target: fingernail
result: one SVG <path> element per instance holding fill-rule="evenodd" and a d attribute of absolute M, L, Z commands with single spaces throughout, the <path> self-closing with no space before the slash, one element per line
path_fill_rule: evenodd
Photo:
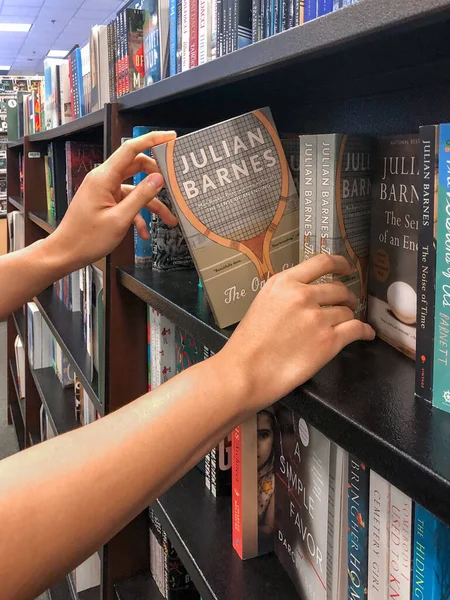
<path fill-rule="evenodd" d="M 153 184 L 157 190 L 163 187 L 164 181 L 163 176 L 159 173 L 154 173 L 148 176 L 148 182 Z"/>

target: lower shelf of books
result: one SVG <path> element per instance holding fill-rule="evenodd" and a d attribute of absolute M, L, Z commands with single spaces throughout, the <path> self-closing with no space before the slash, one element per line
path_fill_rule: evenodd
<path fill-rule="evenodd" d="M 11 417 L 18 441 L 19 449 L 22 450 L 25 448 L 25 430 L 23 421 L 18 402 L 13 402 L 15 403 L 9 405 L 9 409 Z"/>
<path fill-rule="evenodd" d="M 117 600 L 164 600 L 152 576 L 149 572 L 147 573 L 140 574 L 133 578 L 121 582 L 115 586 L 116 592 Z"/>

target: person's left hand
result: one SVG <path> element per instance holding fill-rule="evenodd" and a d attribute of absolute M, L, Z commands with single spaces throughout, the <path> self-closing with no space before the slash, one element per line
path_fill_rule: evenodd
<path fill-rule="evenodd" d="M 88 173 L 69 206 L 65 216 L 53 234 L 48 238 L 48 242 L 53 245 L 52 251 L 57 253 L 64 262 L 67 272 L 72 271 L 94 262 L 108 254 L 122 241 L 130 226 L 134 221 L 138 234 L 144 239 L 148 239 L 149 235 L 145 222 L 138 212 L 144 207 L 157 214 L 168 226 L 177 225 L 177 219 L 164 204 L 157 199 L 156 195 L 164 185 L 164 181 L 154 160 L 142 153 L 155 145 L 170 141 L 176 137 L 176 133 L 172 131 L 160 131 L 147 134 L 127 141 L 101 165 Z M 140 172 L 149 174 L 137 187 L 125 185 L 121 182 Z"/>

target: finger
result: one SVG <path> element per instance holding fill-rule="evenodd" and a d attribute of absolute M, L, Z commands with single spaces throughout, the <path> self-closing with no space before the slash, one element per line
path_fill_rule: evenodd
<path fill-rule="evenodd" d="M 291 277 L 295 277 L 299 282 L 307 284 L 311 283 L 323 276 L 327 274 L 333 274 L 348 275 L 355 271 L 355 267 L 346 260 L 343 256 L 322 254 L 311 258 L 294 267 L 285 271 Z"/>
<path fill-rule="evenodd" d="M 324 307 L 322 312 L 324 317 L 326 321 L 330 326 L 334 327 L 338 325 L 352 320 L 355 318 L 353 310 L 345 306 L 332 306 L 328 307 Z"/>
<path fill-rule="evenodd" d="M 167 206 L 157 198 L 155 198 L 145 206 L 149 211 L 158 215 L 168 226 L 173 227 L 177 225 L 178 221 L 177 217 L 173 214 Z"/>
<path fill-rule="evenodd" d="M 117 174 L 123 178 L 121 180 L 125 179 L 124 174 L 136 157 L 140 154 L 148 150 L 154 146 L 168 142 L 176 137 L 176 131 L 155 131 L 136 138 L 128 140 L 106 160 L 103 165 L 109 174 Z"/>
<path fill-rule="evenodd" d="M 338 352 L 347 345 L 358 340 L 373 340 L 375 337 L 375 330 L 368 324 L 355 319 L 352 320 L 342 323 L 335 326 L 334 329 L 337 347 L 336 352 Z"/>
<path fill-rule="evenodd" d="M 136 231 L 140 238 L 144 240 L 148 240 L 150 237 L 150 233 L 149 233 L 147 225 L 144 219 L 141 215 L 142 214 L 138 214 L 133 220 L 134 225 L 136 229 Z"/>
<path fill-rule="evenodd" d="M 134 185 L 124 184 L 122 184 L 121 187 L 121 199 L 125 198 L 128 195 L 133 191 L 134 191 L 135 187 Z"/>
<path fill-rule="evenodd" d="M 357 299 L 354 293 L 342 282 L 329 283 L 319 284 L 315 286 L 311 286 L 310 292 L 320 306 L 325 306 L 340 305 L 347 306 L 354 311 L 357 309 Z"/>
<path fill-rule="evenodd" d="M 152 158 L 144 154 L 139 154 L 132 162 L 123 174 L 123 179 L 127 179 L 138 173 L 143 172 L 147 174 L 156 172 L 160 172 L 156 161 Z"/>
<path fill-rule="evenodd" d="M 162 175 L 158 173 L 153 173 L 147 177 L 141 182 L 124 198 L 117 205 L 114 209 L 119 217 L 131 223 L 141 209 L 147 206 L 154 198 L 158 192 L 162 189 L 164 182 Z"/>

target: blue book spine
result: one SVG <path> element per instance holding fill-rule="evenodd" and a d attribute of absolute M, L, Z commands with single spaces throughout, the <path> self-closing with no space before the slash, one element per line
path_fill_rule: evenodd
<path fill-rule="evenodd" d="M 412 597 L 427 600 L 441 600 L 448 597 L 449 566 L 448 566 L 450 542 L 450 527 L 441 522 L 430 513 L 419 505 L 415 505 L 414 534 L 414 556 Z"/>
<path fill-rule="evenodd" d="M 436 248 L 436 277 L 434 339 L 435 337 L 433 368 L 433 405 L 450 413 L 450 398 L 449 349 L 450 339 L 449 335 L 450 325 L 450 252 L 448 241 L 450 237 L 450 220 L 447 216 L 450 204 L 450 179 L 447 175 L 450 171 L 450 124 L 441 124 L 439 136 L 438 175 L 438 214 Z"/>
<path fill-rule="evenodd" d="M 81 51 L 78 47 L 76 50 L 75 48 L 76 60 L 76 70 L 77 74 L 76 78 L 77 90 L 77 94 L 79 101 L 79 109 L 80 117 L 85 115 L 84 91 L 83 88 L 82 64 L 81 55 Z"/>
<path fill-rule="evenodd" d="M 148 240 L 143 240 L 137 233 L 136 228 L 134 228 L 134 243 L 135 265 L 141 267 L 152 267 L 152 249 L 151 226 L 151 212 L 144 208 L 140 210 L 140 214 L 143 218 L 150 236 Z M 153 127 L 139 126 L 133 127 L 133 138 L 135 138 L 155 130 Z M 141 172 L 133 176 L 133 184 L 137 185 L 147 177 L 146 172 Z M 145 154 L 150 155 L 150 151 L 146 151 Z"/>
<path fill-rule="evenodd" d="M 318 0 L 318 16 L 322 16 L 329 13 L 333 12 L 333 0 Z"/>
<path fill-rule="evenodd" d="M 368 529 L 369 507 L 369 470 L 364 463 L 349 454 L 348 485 L 348 597 L 354 600 L 367 600 L 368 578 Z"/>
<path fill-rule="evenodd" d="M 177 0 L 170 0 L 169 11 L 170 9 L 169 19 L 170 17 L 169 30 L 170 54 L 170 76 L 175 75 L 177 71 L 177 55 L 176 57 L 177 51 Z"/>
<path fill-rule="evenodd" d="M 304 9 L 304 22 L 306 22 L 315 19 L 317 16 L 317 0 L 305 0 Z"/>

